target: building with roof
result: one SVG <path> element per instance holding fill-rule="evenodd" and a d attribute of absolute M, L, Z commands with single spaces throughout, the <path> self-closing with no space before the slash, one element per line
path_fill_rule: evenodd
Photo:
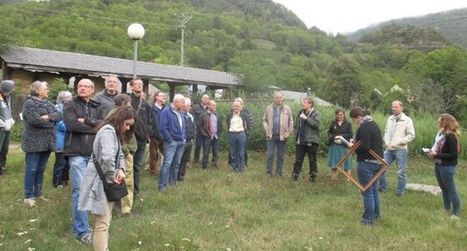
<path fill-rule="evenodd" d="M 128 83 L 133 77 L 133 60 L 101 56 L 24 47 L 14 47 L 0 55 L 1 64 L 3 73 L 3 79 L 10 79 L 15 80 L 22 93 L 27 93 L 30 83 L 36 80 L 46 81 L 53 84 L 56 78 L 62 78 L 66 82 L 70 79 L 74 79 L 73 83 L 77 83 L 81 78 L 90 78 L 96 83 L 96 89 L 102 89 L 104 82 L 103 77 L 112 74 L 117 75 L 122 83 Z M 184 85 L 193 85 L 193 89 L 196 90 L 198 85 L 205 85 L 210 89 L 220 89 L 241 86 L 241 83 L 238 78 L 231 74 L 224 72 L 181 66 L 167 65 L 137 61 L 136 64 L 136 75 L 144 81 L 144 91 L 148 93 L 149 81 L 164 82 L 169 85 L 171 97 L 173 97 L 175 86 Z M 123 84 L 121 92 L 126 92 L 127 85 Z"/>

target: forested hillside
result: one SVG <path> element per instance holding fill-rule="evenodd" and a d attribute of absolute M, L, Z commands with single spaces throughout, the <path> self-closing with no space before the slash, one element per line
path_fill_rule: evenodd
<path fill-rule="evenodd" d="M 448 111 L 466 117 L 467 54 L 465 50 L 455 47 L 434 29 L 404 28 L 393 26 L 386 30 L 365 35 L 364 43 L 353 43 L 343 36 L 327 34 L 316 28 L 308 29 L 296 16 L 281 5 L 268 0 L 94 0 L 53 0 L 46 2 L 21 2 L 0 4 L 0 14 L 2 18 L 0 25 L 0 50 L 7 44 L 126 58 L 132 58 L 132 43 L 126 33 L 127 26 L 134 22 L 142 23 L 147 31 L 139 49 L 139 59 L 164 64 L 180 64 L 180 22 L 186 17 L 192 17 L 185 30 L 185 65 L 230 72 L 239 75 L 244 85 L 244 93 L 254 96 L 263 95 L 267 86 L 274 85 L 291 90 L 304 91 L 310 87 L 317 96 L 345 107 L 360 105 L 374 109 L 387 109 L 392 99 L 397 98 L 405 100 L 413 112 L 434 111 Z M 420 43 L 434 46 L 420 50 L 415 45 Z M 434 101 L 440 104 L 433 108 Z"/>
<path fill-rule="evenodd" d="M 349 35 L 350 40 L 357 41 L 367 33 L 380 29 L 383 27 L 394 24 L 401 26 L 414 26 L 420 28 L 426 28 L 434 30 L 438 32 L 452 43 L 467 49 L 467 8 L 460 9 L 443 12 L 417 17 L 403 18 L 384 22 L 373 27 L 361 29 Z"/>

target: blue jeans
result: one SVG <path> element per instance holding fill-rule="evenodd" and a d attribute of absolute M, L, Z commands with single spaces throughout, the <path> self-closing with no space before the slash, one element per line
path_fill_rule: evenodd
<path fill-rule="evenodd" d="M 67 157 L 66 157 L 61 153 L 56 152 L 55 155 L 55 162 L 53 168 L 53 179 L 52 184 L 55 188 L 56 187 L 60 185 L 63 185 L 64 178 L 63 175 L 69 168 Z"/>
<path fill-rule="evenodd" d="M 141 186 L 140 178 L 143 167 L 144 157 L 147 140 L 138 140 L 137 138 L 137 149 L 133 156 L 134 156 L 133 163 L 134 188 L 134 194 L 138 194 L 140 192 Z"/>
<path fill-rule="evenodd" d="M 447 210 L 451 210 L 451 203 L 452 205 L 452 211 L 454 215 L 460 216 L 460 200 L 459 195 L 456 189 L 454 177 L 456 169 L 456 166 L 444 166 L 440 164 L 435 164 L 435 170 L 434 168 L 436 178 L 440 187 L 442 191 L 444 204 L 444 208 Z"/>
<path fill-rule="evenodd" d="M 232 168 L 236 171 L 242 171 L 244 170 L 245 162 L 245 152 L 246 140 L 246 136 L 244 132 L 229 132 L 228 135 L 229 152 L 230 154 L 231 164 Z"/>
<path fill-rule="evenodd" d="M 279 137 L 273 137 L 272 139 L 267 141 L 267 162 L 266 166 L 268 174 L 272 175 L 273 168 L 271 167 L 273 166 L 274 154 L 277 148 L 277 168 L 276 172 L 279 176 L 283 176 L 284 157 L 286 141 L 281 141 Z"/>
<path fill-rule="evenodd" d="M 74 235 L 79 238 L 90 232 L 88 217 L 88 213 L 86 211 L 82 211 L 78 210 L 78 204 L 79 198 L 80 188 L 90 157 L 76 156 L 70 156 L 69 159 L 70 171 L 72 186 L 72 224 Z"/>
<path fill-rule="evenodd" d="M 362 220 L 364 223 L 371 224 L 380 216 L 379 203 L 379 197 L 377 189 L 377 185 L 375 181 L 366 191 L 362 192 L 364 207 L 364 212 L 362 216 Z M 357 161 L 357 170 L 359 181 L 362 185 L 366 185 L 379 170 L 381 166 L 380 164 L 370 162 L 362 161 Z"/>
<path fill-rule="evenodd" d="M 40 152 L 26 153 L 25 156 L 26 167 L 25 169 L 24 188 L 25 198 L 28 199 L 40 197 L 42 194 L 43 181 L 44 173 L 47 163 L 49 157 L 51 152 L 49 151 Z"/>
<path fill-rule="evenodd" d="M 202 168 L 205 169 L 208 167 L 209 158 L 209 154 L 212 148 L 212 163 L 217 163 L 217 162 L 219 158 L 219 138 L 215 138 L 211 139 L 210 137 L 203 137 L 203 153 Z"/>
<path fill-rule="evenodd" d="M 398 175 L 398 180 L 396 192 L 399 196 L 404 194 L 407 180 L 407 171 L 408 153 L 407 149 L 402 149 L 400 150 L 386 150 L 384 153 L 384 159 L 390 166 L 397 159 Z M 380 175 L 378 189 L 386 193 L 388 187 L 387 182 L 386 171 L 381 177 Z"/>
<path fill-rule="evenodd" d="M 185 143 L 182 141 L 173 141 L 170 143 L 164 141 L 163 157 L 164 156 L 163 164 L 162 164 L 159 176 L 159 184 L 158 188 L 162 193 L 166 189 L 168 185 L 175 185 L 178 178 L 179 167 L 184 150 Z"/>

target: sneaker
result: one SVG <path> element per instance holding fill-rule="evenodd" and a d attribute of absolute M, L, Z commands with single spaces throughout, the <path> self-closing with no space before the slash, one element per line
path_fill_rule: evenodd
<path fill-rule="evenodd" d="M 36 201 L 35 200 L 34 198 L 30 198 L 28 199 L 24 199 L 24 202 L 27 207 L 31 207 L 35 206 Z"/>
<path fill-rule="evenodd" d="M 77 238 L 78 241 L 86 245 L 92 245 L 92 233 L 90 232 L 91 233 L 87 233 L 82 236 Z"/>
<path fill-rule="evenodd" d="M 450 216 L 450 219 L 455 221 L 460 220 L 460 217 L 456 215 L 455 216 L 454 214 Z"/>

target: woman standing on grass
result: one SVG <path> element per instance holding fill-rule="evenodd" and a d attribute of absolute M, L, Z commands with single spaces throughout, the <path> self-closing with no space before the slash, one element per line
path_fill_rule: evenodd
<path fill-rule="evenodd" d="M 445 210 L 449 213 L 452 213 L 451 219 L 458 220 L 460 215 L 460 199 L 456 187 L 454 177 L 458 160 L 458 154 L 460 151 L 459 134 L 460 136 L 459 125 L 456 119 L 451 114 L 441 114 L 438 119 L 438 126 L 440 130 L 436 136 L 434 145 L 428 153 L 431 158 L 433 158 L 435 167 L 434 169 L 436 178 L 442 191 Z"/>
<path fill-rule="evenodd" d="M 23 105 L 22 112 L 24 123 L 24 128 L 22 138 L 22 148 L 25 153 L 25 160 L 26 164 L 24 184 L 25 196 L 24 203 L 30 207 L 34 206 L 38 198 L 46 199 L 42 196 L 43 178 L 45 169 L 51 152 L 55 150 L 55 122 L 62 120 L 62 115 L 55 111 L 53 103 L 47 100 L 49 92 L 48 83 L 41 81 L 36 81 L 31 84 L 30 95 Z"/>
<path fill-rule="evenodd" d="M 228 134 L 229 154 L 229 158 L 231 161 L 231 165 L 234 171 L 240 172 L 244 172 L 245 162 L 246 134 L 246 132 L 250 127 L 247 113 L 242 110 L 242 104 L 238 101 L 234 101 L 232 106 L 233 108 L 227 116 L 226 123 L 227 121 Z"/>
<path fill-rule="evenodd" d="M 61 188 L 65 184 L 67 184 L 69 179 L 68 175 L 69 171 L 69 166 L 67 158 L 63 153 L 65 137 L 67 129 L 63 119 L 56 122 L 55 126 L 56 138 L 55 161 L 53 168 L 53 176 L 52 185 L 57 188 Z M 72 100 L 72 93 L 68 91 L 60 91 L 57 96 L 55 111 L 63 115 L 64 104 Z"/>
<path fill-rule="evenodd" d="M 337 164 L 340 161 L 347 151 L 347 145 L 343 145 L 340 139 L 336 138 L 336 137 L 340 136 L 344 138 L 348 141 L 352 138 L 353 134 L 351 124 L 346 120 L 345 116 L 345 112 L 342 108 L 337 108 L 335 112 L 335 120 L 332 122 L 328 131 L 328 138 L 329 148 L 328 153 L 327 164 L 331 169 L 331 179 L 334 180 L 336 179 L 337 169 L 336 170 Z M 350 175 L 350 169 L 352 166 L 352 161 L 349 157 L 344 163 L 343 167 Z"/>
<path fill-rule="evenodd" d="M 109 202 L 104 191 L 103 182 L 99 176 L 96 168 L 101 168 L 107 182 L 110 183 L 120 184 L 125 182 L 125 176 L 124 171 L 125 163 L 124 156 L 121 149 L 121 144 L 129 141 L 132 133 L 130 129 L 134 123 L 134 111 L 132 107 L 128 106 L 121 106 L 110 114 L 106 118 L 97 133 L 93 145 L 93 152 L 84 176 L 80 190 L 79 198 L 78 209 L 84 211 L 90 211 L 94 216 L 94 231 L 93 244 L 94 250 L 108 250 L 109 229 L 113 202 Z M 100 166 L 96 167 L 95 162 Z"/>
<path fill-rule="evenodd" d="M 382 136 L 381 131 L 377 124 L 373 120 L 371 116 L 367 115 L 363 109 L 359 107 L 356 107 L 351 110 L 350 115 L 354 124 L 355 124 L 357 128 L 355 140 L 356 142 L 360 141 L 361 145 L 356 149 L 357 159 L 357 171 L 360 184 L 367 184 L 380 169 L 382 164 L 372 156 L 369 152 L 371 149 L 383 159 Z M 367 190 L 362 192 L 364 207 L 364 212 L 362 216 L 361 223 L 365 225 L 373 225 L 380 216 L 379 203 L 379 198 L 376 181 Z"/>

